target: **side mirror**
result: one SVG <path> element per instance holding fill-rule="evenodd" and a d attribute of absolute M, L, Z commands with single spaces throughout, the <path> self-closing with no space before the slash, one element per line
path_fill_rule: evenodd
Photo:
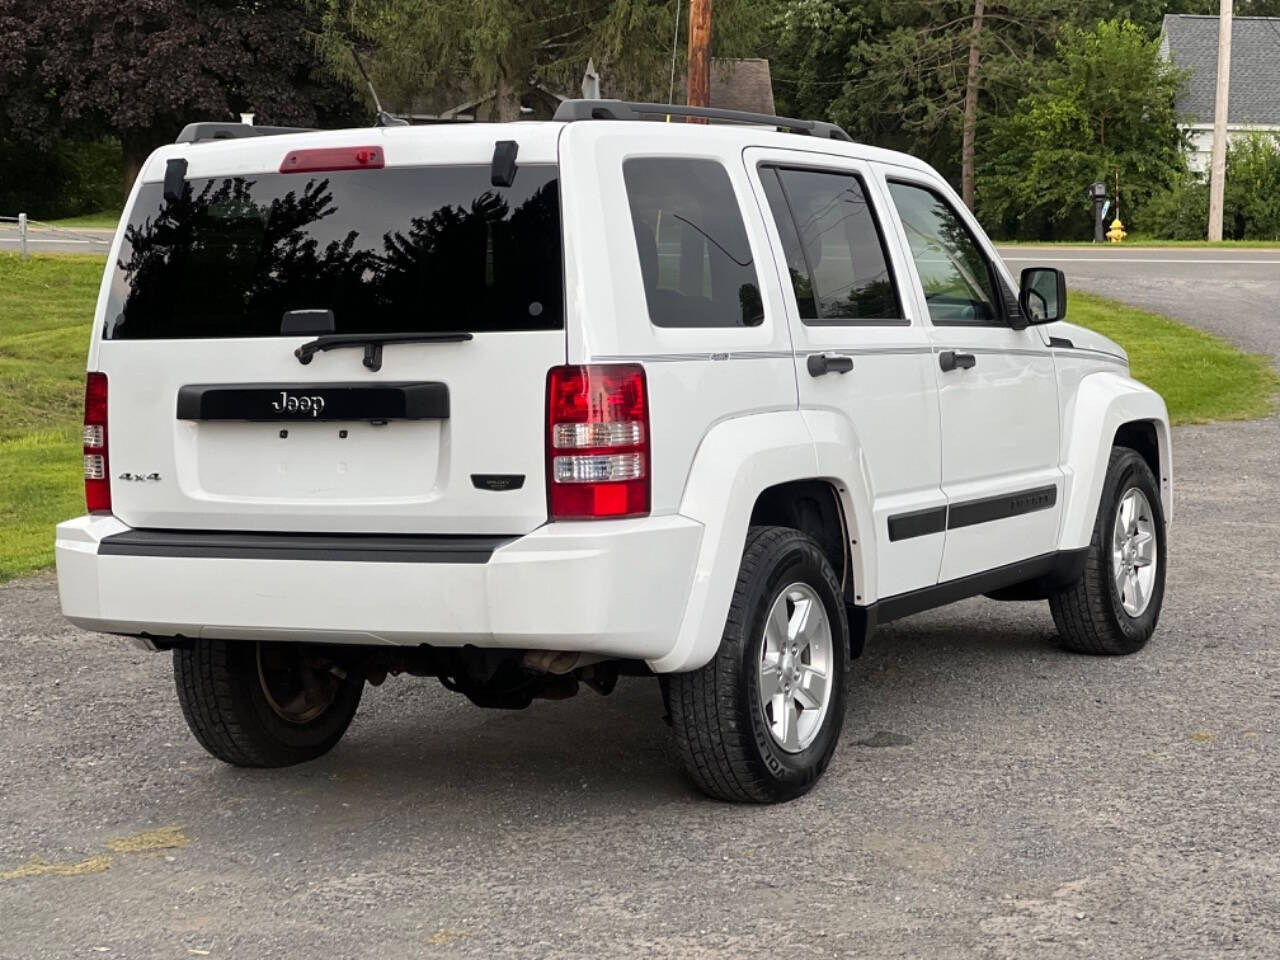
<path fill-rule="evenodd" d="M 1066 283 L 1063 270 L 1047 267 L 1024 268 L 1021 273 L 1021 289 L 1019 295 L 1019 305 L 1022 313 L 1029 324 L 1045 324 L 1065 319 L 1067 308 Z"/>

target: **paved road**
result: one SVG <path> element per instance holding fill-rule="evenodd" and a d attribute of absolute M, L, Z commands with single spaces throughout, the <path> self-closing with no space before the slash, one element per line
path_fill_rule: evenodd
<path fill-rule="evenodd" d="M 736 808 L 700 799 L 677 772 L 653 683 L 626 680 L 613 697 L 538 704 L 523 713 L 482 712 L 429 681 L 399 679 L 369 692 L 348 738 L 329 756 L 306 767 L 270 772 L 232 770 L 208 758 L 187 735 L 171 691 L 170 660 L 75 631 L 60 620 L 49 575 L 0 586 L 0 958 L 127 957 L 594 957 L 905 956 L 1008 958 L 1280 957 L 1280 646 L 1280 525 L 1274 508 L 1280 461 L 1280 419 L 1177 430 L 1177 504 L 1166 614 L 1149 649 L 1129 659 L 1094 659 L 1057 652 L 1046 607 L 976 600 L 893 624 L 856 665 L 845 735 L 828 776 L 809 797 L 780 808 Z M 859 744 L 884 730 L 914 741 L 887 749 Z"/>
<path fill-rule="evenodd" d="M 106 254 L 115 231 L 84 228 L 57 229 L 33 225 L 28 232 L 28 253 L 87 253 Z M 20 248 L 20 237 L 16 225 L 9 223 L 0 223 L 0 251 L 17 252 Z"/>
<path fill-rule="evenodd" d="M 1280 249 L 1215 248 L 1067 248 L 1053 247 L 1005 247 L 1000 252 L 1015 275 L 1021 268 L 1034 265 L 1056 265 L 1065 271 L 1069 286 L 1109 297 L 1188 322 L 1232 340 L 1254 352 L 1280 355 Z"/>

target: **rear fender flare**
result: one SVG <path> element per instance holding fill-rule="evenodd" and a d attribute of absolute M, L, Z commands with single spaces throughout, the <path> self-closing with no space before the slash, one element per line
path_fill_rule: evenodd
<path fill-rule="evenodd" d="M 803 413 L 792 410 L 730 419 L 711 427 L 699 446 L 683 494 L 679 513 L 702 524 L 703 529 L 690 595 L 675 642 L 668 653 L 648 663 L 658 673 L 694 670 L 709 661 L 718 648 L 735 586 L 753 507 L 761 493 L 770 487 L 797 480 L 824 479 L 817 452 Z M 850 509 L 847 488 L 840 493 L 851 537 L 858 521 Z M 855 579 L 862 571 L 862 559 L 853 557 Z"/>

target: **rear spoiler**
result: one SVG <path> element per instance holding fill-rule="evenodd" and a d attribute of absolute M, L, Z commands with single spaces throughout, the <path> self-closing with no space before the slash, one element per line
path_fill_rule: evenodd
<path fill-rule="evenodd" d="M 313 132 L 313 128 L 268 126 L 257 126 L 243 123 L 227 122 L 194 122 L 186 125 L 176 138 L 175 143 L 195 143 L 208 141 Z"/>

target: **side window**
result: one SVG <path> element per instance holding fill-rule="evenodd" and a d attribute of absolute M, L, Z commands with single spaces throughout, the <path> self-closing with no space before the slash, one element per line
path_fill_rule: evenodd
<path fill-rule="evenodd" d="M 637 158 L 624 161 L 623 171 L 651 323 L 660 327 L 734 327 L 759 325 L 763 319 L 763 307 L 758 280 L 738 202 L 725 167 L 713 160 L 682 158 Z"/>
<path fill-rule="evenodd" d="M 889 181 L 889 189 L 905 230 L 933 323 L 942 325 L 999 323 L 1001 315 L 989 262 L 961 219 L 942 196 L 927 188 L 902 182 Z"/>
<path fill-rule="evenodd" d="M 905 323 L 884 246 L 883 239 L 860 179 L 852 174 L 782 167 L 761 169 L 761 178 L 782 242 L 801 317 L 806 324 Z"/>

